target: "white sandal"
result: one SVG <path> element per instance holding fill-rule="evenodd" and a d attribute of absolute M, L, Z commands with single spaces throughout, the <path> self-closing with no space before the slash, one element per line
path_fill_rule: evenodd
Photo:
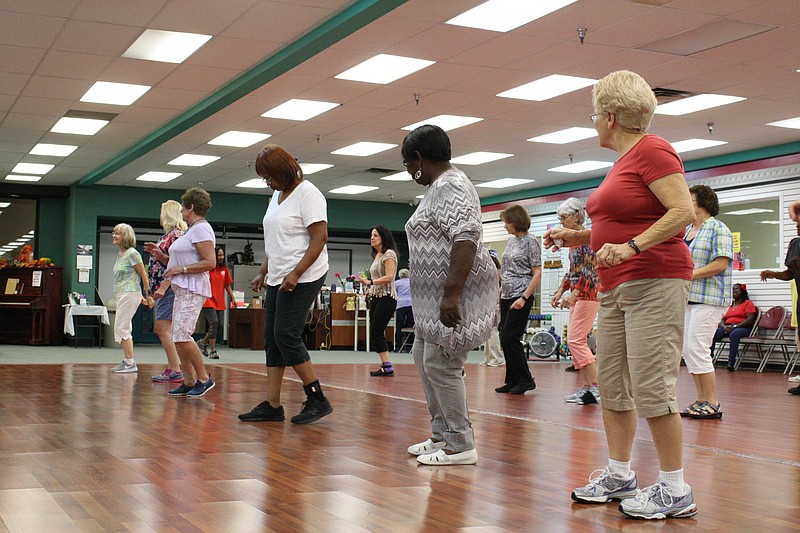
<path fill-rule="evenodd" d="M 478 459 L 478 455 L 475 449 L 469 450 L 462 452 L 448 455 L 443 449 L 441 449 L 433 453 L 418 456 L 417 461 L 422 464 L 433 466 L 466 465 L 473 465 L 477 463 Z"/>
<path fill-rule="evenodd" d="M 407 449 L 408 453 L 417 456 L 433 453 L 445 447 L 445 443 L 443 441 L 437 442 L 432 441 L 431 439 L 427 439 L 426 441 L 412 445 Z"/>

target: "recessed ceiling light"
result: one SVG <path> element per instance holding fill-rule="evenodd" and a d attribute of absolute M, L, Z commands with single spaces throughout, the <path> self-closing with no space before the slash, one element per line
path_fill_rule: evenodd
<path fill-rule="evenodd" d="M 549 0 L 545 2 L 532 0 L 489 0 L 469 10 L 445 23 L 449 24 L 501 32 L 507 32 L 535 20 L 575 2 L 577 0 Z"/>
<path fill-rule="evenodd" d="M 548 169 L 548 171 L 555 172 L 571 173 L 574 174 L 590 171 L 612 167 L 614 163 L 599 161 L 588 160 L 590 161 L 585 161 Z"/>
<path fill-rule="evenodd" d="M 451 162 L 456 164 L 467 165 L 478 165 L 506 158 L 514 156 L 513 154 L 486 152 L 475 152 L 467 154 L 452 159 Z"/>
<path fill-rule="evenodd" d="M 506 178 L 488 182 L 475 184 L 476 187 L 494 188 L 499 189 L 512 187 L 525 184 L 534 182 L 536 180 L 530 179 Z"/>
<path fill-rule="evenodd" d="M 565 144 L 594 137 L 598 135 L 594 128 L 578 127 L 573 127 L 528 139 L 526 141 L 533 142 L 556 144 Z"/>
<path fill-rule="evenodd" d="M 763 220 L 765 221 L 760 221 L 757 223 L 765 224 L 778 225 L 782 223 L 781 221 L 775 220 Z"/>
<path fill-rule="evenodd" d="M 179 173 L 167 172 L 155 171 L 150 171 L 136 178 L 136 180 L 141 181 L 164 182 L 168 182 L 177 178 L 183 174 Z"/>
<path fill-rule="evenodd" d="M 451 115 L 443 114 L 407 126 L 400 129 L 410 131 L 420 126 L 428 124 L 438 126 L 445 131 L 448 131 L 484 120 L 483 118 L 465 116 Z"/>
<path fill-rule="evenodd" d="M 778 127 L 796 129 L 800 129 L 800 117 L 797 117 L 789 119 L 773 122 L 767 123 L 766 125 L 774 126 Z"/>
<path fill-rule="evenodd" d="M 6 208 L 10 206 L 12 204 L 9 202 L 0 202 L 0 208 Z"/>
<path fill-rule="evenodd" d="M 379 54 L 335 76 L 336 79 L 340 79 L 381 84 L 387 84 L 436 63 L 434 61 L 384 54 Z"/>
<path fill-rule="evenodd" d="M 419 194 L 421 195 L 418 195 L 414 198 L 420 199 L 424 198 L 425 195 L 423 194 Z"/>
<path fill-rule="evenodd" d="M 378 189 L 378 187 L 372 186 L 350 185 L 328 191 L 331 193 L 342 194 L 355 195 L 360 194 Z"/>
<path fill-rule="evenodd" d="M 79 100 L 85 102 L 116 105 L 130 105 L 137 100 L 151 88 L 150 86 L 111 82 L 97 81 Z"/>
<path fill-rule="evenodd" d="M 23 237 L 25 236 L 18 238 L 18 241 L 27 242 L 31 240 L 31 237 Z"/>
<path fill-rule="evenodd" d="M 304 174 L 305 175 L 309 175 L 325 170 L 334 166 L 335 165 L 329 164 L 307 163 L 299 163 L 300 166 Z"/>
<path fill-rule="evenodd" d="M 93 135 L 110 122 L 107 120 L 89 119 L 70 117 L 61 117 L 56 123 L 50 131 L 56 133 L 60 133 L 86 135 Z"/>
<path fill-rule="evenodd" d="M 261 117 L 304 121 L 319 115 L 341 105 L 337 103 L 299 99 L 292 99 L 277 106 L 262 114 Z"/>
<path fill-rule="evenodd" d="M 710 94 L 702 94 L 656 106 L 655 114 L 678 116 L 725 105 L 745 100 L 747 98 L 733 96 Z"/>
<path fill-rule="evenodd" d="M 123 53 L 123 57 L 171 63 L 181 63 L 207 42 L 212 37 L 209 35 L 148 29 Z"/>
<path fill-rule="evenodd" d="M 5 180 L 10 181 L 33 182 L 37 182 L 41 180 L 41 176 L 30 176 L 16 175 L 10 174 L 5 177 Z"/>
<path fill-rule="evenodd" d="M 544 101 L 560 95 L 575 91 L 595 84 L 597 80 L 586 78 L 554 74 L 497 94 L 496 96 L 500 97 L 536 101 Z"/>
<path fill-rule="evenodd" d="M 18 163 L 11 171 L 26 174 L 31 174 L 42 175 L 47 173 L 54 168 L 55 165 L 49 164 L 23 163 Z"/>
<path fill-rule="evenodd" d="M 775 211 L 770 209 L 756 208 L 750 208 L 746 209 L 728 212 L 722 213 L 724 215 L 746 215 L 762 213 L 771 213 Z"/>
<path fill-rule="evenodd" d="M 270 134 L 236 131 L 229 131 L 209 141 L 208 144 L 245 148 L 271 137 Z"/>
<path fill-rule="evenodd" d="M 77 149 L 77 146 L 69 145 L 52 144 L 38 143 L 29 153 L 32 155 L 55 156 L 65 157 L 69 155 Z"/>
<path fill-rule="evenodd" d="M 247 180 L 236 185 L 236 187 L 245 188 L 263 189 L 268 187 L 267 182 L 260 178 L 255 178 L 253 179 Z"/>
<path fill-rule="evenodd" d="M 13 246 L 15 247 L 22 246 L 26 243 L 25 242 L 20 242 L 22 241 L 18 242 L 13 242 L 9 243 L 9 246 Z"/>
<path fill-rule="evenodd" d="M 360 142 L 347 146 L 332 152 L 330 154 L 339 155 L 362 156 L 370 156 L 398 146 L 398 144 L 369 142 Z"/>
<path fill-rule="evenodd" d="M 166 164 L 177 166 L 191 166 L 198 167 L 206 165 L 220 159 L 220 157 L 207 155 L 188 154 L 184 154 Z"/>
<path fill-rule="evenodd" d="M 395 174 L 388 175 L 380 178 L 381 180 L 392 181 L 411 181 L 412 179 L 411 175 L 407 171 L 403 171 Z"/>
<path fill-rule="evenodd" d="M 704 139 L 694 138 L 696 139 L 689 139 L 682 141 L 671 143 L 676 152 L 681 153 L 722 145 L 728 144 L 727 141 Z"/>

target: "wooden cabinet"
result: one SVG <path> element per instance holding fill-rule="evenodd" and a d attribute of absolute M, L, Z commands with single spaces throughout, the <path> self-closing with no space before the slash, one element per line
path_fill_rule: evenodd
<path fill-rule="evenodd" d="M 356 297 L 356 294 L 344 293 L 331 293 L 330 314 L 331 348 L 353 349 L 355 338 L 355 324 L 356 316 L 355 311 L 345 311 L 345 304 L 348 297 Z M 366 340 L 367 330 L 365 320 L 366 310 L 359 310 L 359 320 L 358 337 L 359 343 Z M 390 345 L 393 344 L 394 329 L 391 321 L 389 326 L 386 331 L 386 338 Z"/>
<path fill-rule="evenodd" d="M 252 350 L 263 350 L 264 346 L 263 327 L 264 329 L 265 311 L 263 308 L 241 308 L 239 309 L 230 309 L 229 317 L 228 345 L 232 348 L 248 348 Z"/>
<path fill-rule="evenodd" d="M 61 344 L 63 335 L 62 280 L 62 267 L 38 268 L 17 268 L 7 267 L 0 270 L 0 343 L 38 345 L 54 345 Z M 5 294 L 10 279 L 12 285 L 16 284 L 16 294 Z"/>

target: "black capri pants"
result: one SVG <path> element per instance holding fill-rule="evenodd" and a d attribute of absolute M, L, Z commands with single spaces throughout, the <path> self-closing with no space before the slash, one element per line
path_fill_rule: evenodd
<path fill-rule="evenodd" d="M 388 344 L 385 337 L 385 331 L 396 309 L 397 301 L 391 296 L 386 296 L 374 299 L 370 311 L 370 324 L 371 328 L 370 335 L 371 342 L 374 350 L 379 353 L 388 351 Z"/>

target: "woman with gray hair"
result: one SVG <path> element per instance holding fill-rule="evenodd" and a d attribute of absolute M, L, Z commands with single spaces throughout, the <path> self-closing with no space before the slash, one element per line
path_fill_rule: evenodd
<path fill-rule="evenodd" d="M 395 282 L 395 287 L 398 297 L 395 318 L 395 343 L 394 348 L 395 352 L 400 352 L 403 345 L 403 328 L 414 328 L 414 320 L 410 287 L 410 274 L 408 268 L 403 268 L 398 273 L 398 278 Z M 414 334 L 410 333 L 410 337 L 406 343 L 409 347 L 406 351 L 410 351 L 411 344 L 412 346 Z"/>
<path fill-rule="evenodd" d="M 623 499 L 619 510 L 627 516 L 646 519 L 682 518 L 696 515 L 697 509 L 690 486 L 685 483 L 682 460 L 682 425 L 675 391 L 683 342 L 684 314 L 692 278 L 693 262 L 683 238 L 685 228 L 695 217 L 681 159 L 670 144 L 662 138 L 646 133 L 658 103 L 652 90 L 642 77 L 628 70 L 609 73 L 593 87 L 593 121 L 601 146 L 617 152 L 617 161 L 597 189 L 589 196 L 586 208 L 594 226 L 590 229 L 552 228 L 545 233 L 544 244 L 549 247 L 591 245 L 602 284 L 598 322 L 598 383 L 603 398 L 601 406 L 609 451 L 609 463 L 599 474 L 591 476 L 587 485 L 573 490 L 572 499 L 581 503 L 601 503 Z M 637 491 L 637 479 L 631 468 L 631 454 L 637 427 L 637 415 L 647 420 L 657 453 L 660 470 L 656 484 Z"/>
<path fill-rule="evenodd" d="M 121 344 L 123 349 L 124 359 L 111 370 L 115 373 L 128 373 L 139 372 L 134 359 L 132 333 L 132 320 L 139 306 L 148 303 L 142 292 L 142 288 L 149 286 L 148 276 L 143 264 L 141 256 L 135 247 L 136 243 L 136 237 L 131 225 L 122 223 L 116 225 L 112 234 L 113 243 L 119 247 L 119 252 L 113 268 L 114 276 L 114 289 L 116 301 L 116 316 L 114 329 L 115 341 Z"/>
<path fill-rule="evenodd" d="M 551 298 L 552 307 L 569 309 L 568 336 L 568 344 L 573 361 L 582 383 L 577 391 L 565 397 L 565 402 L 583 405 L 599 403 L 600 396 L 597 384 L 597 372 L 595 356 L 587 343 L 587 336 L 591 332 L 599 307 L 597 296 L 600 281 L 594 265 L 596 255 L 588 245 L 570 247 L 569 255 L 570 266 L 564 277 L 561 285 Z M 571 196 L 557 208 L 557 213 L 563 227 L 575 230 L 584 229 L 585 215 L 581 200 Z"/>

